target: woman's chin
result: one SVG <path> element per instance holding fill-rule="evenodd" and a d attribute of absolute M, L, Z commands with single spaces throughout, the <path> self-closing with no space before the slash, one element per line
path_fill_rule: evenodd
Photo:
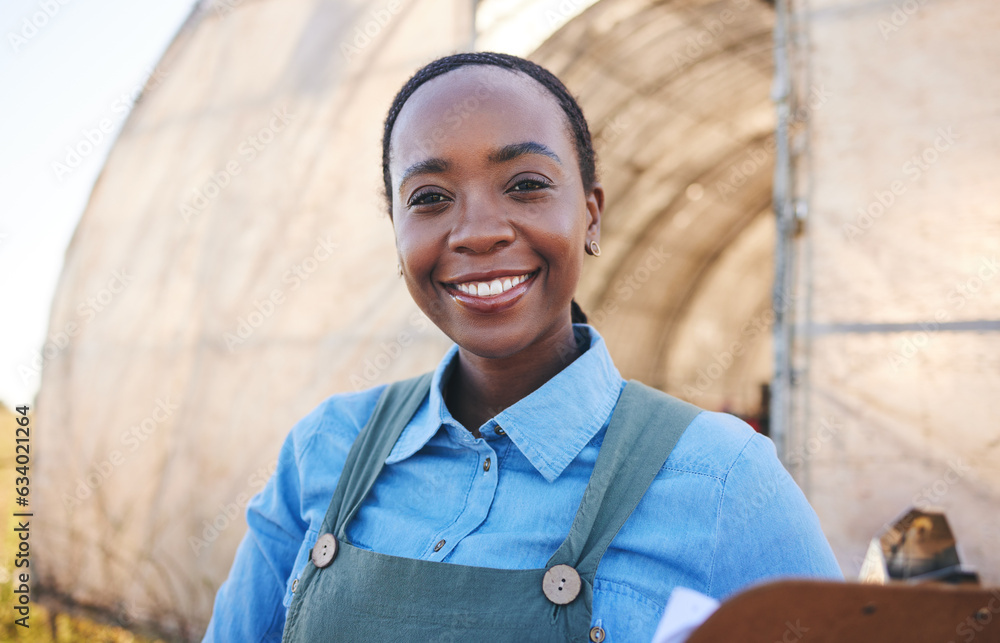
<path fill-rule="evenodd" d="M 456 326 L 452 329 L 442 329 L 462 350 L 469 354 L 485 359 L 517 359 L 524 358 L 529 361 L 538 360 L 545 361 L 548 353 L 552 350 L 559 352 L 560 336 L 563 329 L 545 325 L 527 327 L 520 321 L 511 320 L 510 324 L 481 324 Z M 567 317 L 564 331 L 571 341 L 575 341 L 572 328 Z"/>
<path fill-rule="evenodd" d="M 505 359 L 516 355 L 529 347 L 531 342 L 521 337 L 523 330 L 519 329 L 521 333 L 501 325 L 492 327 L 484 324 L 473 328 L 466 327 L 454 333 L 445 332 L 463 351 L 484 359 Z"/>
<path fill-rule="evenodd" d="M 464 351 L 468 353 L 484 359 L 505 359 L 515 356 L 525 349 L 526 346 L 509 342 L 505 342 L 484 340 L 478 336 L 474 338 L 461 338 L 461 341 L 455 339 L 455 343 Z"/>

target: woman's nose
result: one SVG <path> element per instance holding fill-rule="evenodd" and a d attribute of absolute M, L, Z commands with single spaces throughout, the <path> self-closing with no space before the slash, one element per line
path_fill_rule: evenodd
<path fill-rule="evenodd" d="M 449 249 L 459 252 L 488 253 L 495 249 L 512 243 L 516 236 L 515 230 L 502 208 L 495 204 L 475 202 L 460 208 L 456 222 L 449 236 Z"/>

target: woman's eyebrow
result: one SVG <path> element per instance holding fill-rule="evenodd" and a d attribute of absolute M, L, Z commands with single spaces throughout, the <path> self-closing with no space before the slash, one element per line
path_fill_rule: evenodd
<path fill-rule="evenodd" d="M 412 177 L 419 174 L 427 174 L 442 173 L 447 171 L 449 167 L 449 163 L 445 160 L 440 158 L 431 158 L 416 163 L 407 168 L 403 174 L 400 183 L 400 188 Z"/>
<path fill-rule="evenodd" d="M 504 163 L 526 154 L 539 154 L 551 158 L 561 165 L 561 161 L 558 156 L 549 148 L 543 144 L 531 141 L 507 145 L 491 153 L 488 158 L 491 163 Z"/>

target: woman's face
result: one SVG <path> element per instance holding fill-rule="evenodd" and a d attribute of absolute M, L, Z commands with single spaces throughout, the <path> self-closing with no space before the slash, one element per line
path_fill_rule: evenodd
<path fill-rule="evenodd" d="M 480 357 L 508 357 L 570 332 L 570 302 L 579 279 L 586 244 L 598 238 L 603 195 L 599 187 L 585 193 L 567 120 L 555 98 L 542 86 L 526 75 L 483 64 L 456 69 L 424 83 L 405 103 L 394 126 L 391 139 L 392 215 L 397 247 L 407 286 L 418 307 L 460 347 Z"/>

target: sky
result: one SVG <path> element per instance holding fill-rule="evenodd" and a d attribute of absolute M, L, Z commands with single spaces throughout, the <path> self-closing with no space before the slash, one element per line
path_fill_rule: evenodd
<path fill-rule="evenodd" d="M 4 0 L 0 5 L 0 239 L 0 398 L 8 406 L 33 403 L 41 375 L 30 365 L 47 338 L 49 314 L 65 251 L 105 159 L 128 114 L 134 98 L 196 3 L 192 0 L 157 0 L 151 3 L 122 0 Z"/>

